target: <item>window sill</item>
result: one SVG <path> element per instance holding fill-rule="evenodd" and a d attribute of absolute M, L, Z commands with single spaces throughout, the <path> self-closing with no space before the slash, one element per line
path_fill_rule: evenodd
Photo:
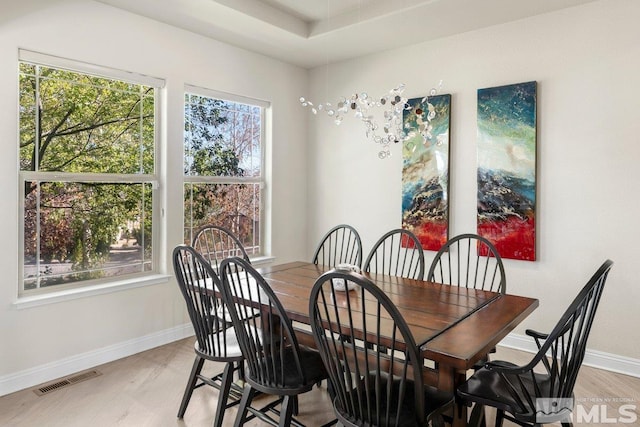
<path fill-rule="evenodd" d="M 12 305 L 18 309 L 24 309 L 87 297 L 110 293 L 168 282 L 171 276 L 165 275 L 157 274 L 139 278 L 135 278 L 73 289 L 70 289 L 29 296 L 19 297 Z"/>
<path fill-rule="evenodd" d="M 251 258 L 250 256 L 250 261 L 251 263 L 254 267 L 268 265 L 266 264 L 271 264 L 274 260 L 275 262 L 275 257 L 273 256 L 257 256 L 259 257 Z"/>

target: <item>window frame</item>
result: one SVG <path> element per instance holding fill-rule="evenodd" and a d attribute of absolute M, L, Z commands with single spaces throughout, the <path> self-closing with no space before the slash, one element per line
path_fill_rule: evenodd
<path fill-rule="evenodd" d="M 162 108 L 163 97 L 161 93 L 166 84 L 163 79 L 112 68 L 35 52 L 19 48 L 18 55 L 18 66 L 22 63 L 58 69 L 133 84 L 153 87 L 154 111 L 153 172 L 144 174 L 106 173 L 94 173 L 25 171 L 18 167 L 18 220 L 19 224 L 18 249 L 19 264 L 17 297 L 16 304 L 21 308 L 40 305 L 45 303 L 68 299 L 73 299 L 85 294 L 95 295 L 109 292 L 114 289 L 125 289 L 165 282 L 169 279 L 163 272 L 165 268 L 161 265 L 163 246 L 161 240 L 163 196 L 160 187 Z M 23 187 L 29 181 L 46 182 L 90 183 L 95 182 L 110 184 L 132 183 L 137 184 L 150 184 L 152 193 L 151 270 L 143 271 L 108 277 L 76 281 L 68 283 L 25 290 L 25 197 Z M 20 144 L 20 131 L 17 135 L 17 144 Z M 20 159 L 20 150 L 17 150 L 18 163 Z M 16 106 L 20 109 L 20 100 Z"/>
<path fill-rule="evenodd" d="M 209 176 L 200 176 L 186 175 L 182 170 L 183 182 L 182 186 L 184 199 L 185 184 L 258 184 L 260 201 L 259 212 L 259 254 L 250 254 L 251 261 L 258 261 L 271 259 L 270 250 L 267 240 L 271 224 L 265 224 L 269 216 L 266 212 L 268 204 L 266 199 L 267 193 L 266 159 L 267 155 L 267 118 L 271 106 L 270 102 L 262 100 L 188 84 L 184 84 L 183 103 L 186 96 L 191 95 L 206 97 L 234 103 L 244 104 L 260 108 L 260 173 L 259 177 Z M 196 230 L 192 227 L 193 222 L 190 218 L 190 239 L 191 241 Z M 183 166 L 185 153 L 183 137 Z M 183 225 L 187 219 L 183 218 Z M 183 120 L 187 118 L 183 115 Z"/>

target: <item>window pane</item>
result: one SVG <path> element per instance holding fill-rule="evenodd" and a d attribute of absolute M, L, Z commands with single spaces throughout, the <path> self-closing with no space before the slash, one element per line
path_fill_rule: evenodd
<path fill-rule="evenodd" d="M 20 119 L 21 169 L 27 171 L 48 171 L 80 173 L 115 173 L 122 174 L 153 173 L 154 117 L 154 88 L 46 67 L 21 64 L 20 93 Z"/>
<path fill-rule="evenodd" d="M 252 116 L 252 131 L 250 137 L 249 154 L 246 156 L 251 158 L 251 165 L 248 169 L 248 175 L 257 177 L 260 176 L 262 167 L 261 160 L 262 153 L 261 148 L 261 141 L 262 137 L 261 132 L 261 117 L 259 113 Z"/>
<path fill-rule="evenodd" d="M 188 94 L 186 98 L 185 113 L 185 156 L 184 163 L 185 175 L 196 176 L 261 177 L 261 119 L 260 108 L 248 105 L 201 96 Z"/>
<path fill-rule="evenodd" d="M 36 98 L 33 91 L 26 88 L 36 88 L 36 81 L 35 76 L 22 74 L 20 76 L 20 104 L 19 109 L 20 131 L 20 170 L 32 170 L 32 166 L 35 161 L 33 157 L 35 155 L 34 150 L 35 144 L 34 144 L 36 132 Z M 30 66 L 29 69 L 32 70 L 35 66 Z M 20 64 L 22 69 L 25 64 Z"/>
<path fill-rule="evenodd" d="M 47 182 L 32 182 L 25 183 L 24 240 L 24 290 L 102 278 L 118 276 L 152 270 L 151 228 L 152 210 L 152 187 L 150 183 L 126 184 Z"/>
<path fill-rule="evenodd" d="M 230 230 L 239 237 L 249 254 L 260 254 L 260 184 L 255 184 L 185 184 L 185 242 L 190 243 L 191 239 L 191 233 L 196 231 L 200 227 L 207 224 L 214 224 L 222 226 Z"/>

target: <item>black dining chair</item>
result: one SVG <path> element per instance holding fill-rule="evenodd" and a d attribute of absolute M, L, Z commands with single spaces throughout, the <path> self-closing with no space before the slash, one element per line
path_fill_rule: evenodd
<path fill-rule="evenodd" d="M 319 277 L 312 288 L 309 304 L 312 331 L 316 344 L 329 375 L 334 411 L 340 423 L 347 427 L 376 426 L 426 426 L 430 423 L 435 426 L 443 424 L 442 413 L 452 407 L 454 394 L 441 391 L 424 384 L 422 374 L 423 358 L 405 320 L 388 296 L 369 279 L 357 273 L 332 270 Z M 350 284 L 356 288 L 350 291 L 338 291 L 334 284 L 338 282 L 343 282 L 348 290 Z M 352 339 L 344 340 L 343 335 L 348 335 Z"/>
<path fill-rule="evenodd" d="M 193 241 L 193 247 L 211 264 L 215 271 L 218 271 L 222 260 L 229 257 L 238 256 L 250 263 L 250 258 L 239 238 L 228 229 L 220 226 L 208 224 L 202 227 L 195 233 Z M 223 318 L 229 323 L 231 323 L 228 314 L 220 309 L 218 316 Z M 255 311 L 254 315 L 260 314 Z M 240 370 L 242 376 L 243 370 Z"/>
<path fill-rule="evenodd" d="M 383 274 L 422 280 L 424 276 L 425 262 L 423 248 L 419 240 L 411 231 L 403 229 L 395 229 L 386 233 L 375 243 L 368 256 L 363 266 L 363 271 L 367 272 Z"/>
<path fill-rule="evenodd" d="M 325 234 L 321 240 L 314 254 L 312 263 L 331 267 L 335 267 L 340 264 L 350 264 L 361 268 L 362 258 L 362 245 L 360 236 L 356 229 L 350 225 L 342 224 L 334 227 Z"/>
<path fill-rule="evenodd" d="M 504 418 L 522 426 L 538 426 L 543 424 L 559 422 L 564 426 L 572 426 L 569 416 L 573 407 L 573 391 L 583 360 L 589 335 L 606 280 L 613 263 L 608 259 L 600 267 L 574 299 L 551 332 L 546 334 L 531 330 L 526 331 L 536 342 L 538 351 L 528 363 L 522 366 L 503 361 L 488 362 L 485 367 L 478 370 L 456 392 L 461 401 L 470 405 L 475 404 L 470 425 L 477 425 L 482 422 L 484 415 L 483 406 L 493 407 L 497 409 L 496 426 L 501 426 Z"/>
<path fill-rule="evenodd" d="M 434 282 L 502 293 L 506 293 L 506 277 L 502 259 L 495 247 L 490 241 L 481 236 L 469 233 L 456 236 L 446 242 L 437 253 L 431 265 L 426 280 Z"/>
<path fill-rule="evenodd" d="M 506 276 L 502 260 L 495 246 L 487 239 L 476 234 L 466 233 L 450 238 L 438 251 L 427 274 L 427 281 L 497 292 L 504 294 L 506 290 Z M 489 359 L 489 353 L 473 365 L 474 370 L 481 368 Z M 488 352 L 495 353 L 495 347 Z"/>
<path fill-rule="evenodd" d="M 291 321 L 279 300 L 263 277 L 244 259 L 237 257 L 224 259 L 221 265 L 222 287 L 223 298 L 227 304 L 245 361 L 246 366 L 244 391 L 234 426 L 243 425 L 252 401 L 257 392 L 281 396 L 280 422 L 273 419 L 264 412 L 252 412 L 255 416 L 272 425 L 287 426 L 291 425 L 298 395 L 310 391 L 314 385 L 327 378 L 327 373 L 318 352 L 299 345 Z M 247 315 L 255 309 L 261 310 L 261 315 L 255 318 Z"/>
<path fill-rule="evenodd" d="M 238 370 L 243 357 L 234 329 L 229 324 L 218 318 L 216 314 L 224 303 L 220 299 L 212 297 L 212 293 L 220 290 L 221 284 L 219 278 L 208 262 L 192 247 L 185 245 L 178 245 L 173 252 L 173 265 L 176 278 L 180 289 L 186 303 L 188 313 L 195 332 L 196 340 L 194 349 L 196 355 L 177 416 L 181 419 L 184 415 L 194 390 L 207 384 L 219 390 L 214 426 L 218 427 L 222 426 L 225 409 L 239 403 L 242 390 L 232 388 L 234 371 Z M 220 362 L 224 364 L 224 371 L 212 377 L 202 374 L 204 361 Z"/>
<path fill-rule="evenodd" d="M 198 229 L 194 235 L 192 245 L 213 267 L 218 272 L 221 261 L 226 258 L 234 256 L 238 256 L 250 262 L 250 260 L 244 246 L 238 237 L 225 227 L 209 224 Z"/>

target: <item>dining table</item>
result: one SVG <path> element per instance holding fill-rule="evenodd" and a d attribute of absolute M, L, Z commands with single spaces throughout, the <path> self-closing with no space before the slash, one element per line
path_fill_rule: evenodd
<path fill-rule="evenodd" d="M 526 297 L 386 275 L 362 272 L 387 294 L 403 315 L 426 362 L 422 369 L 425 382 L 442 390 L 455 393 L 456 388 L 466 380 L 468 371 L 479 361 L 486 357 L 504 337 L 538 307 L 538 300 Z M 293 323 L 303 327 L 296 328 L 297 339 L 302 345 L 316 346 L 310 331 L 309 297 L 314 283 L 323 274 L 333 268 L 308 262 L 291 262 L 282 264 L 263 267 L 258 270 L 273 290 Z M 458 404 L 451 415 L 454 427 L 467 425 L 467 407 Z M 351 294 L 345 291 L 345 299 Z"/>

